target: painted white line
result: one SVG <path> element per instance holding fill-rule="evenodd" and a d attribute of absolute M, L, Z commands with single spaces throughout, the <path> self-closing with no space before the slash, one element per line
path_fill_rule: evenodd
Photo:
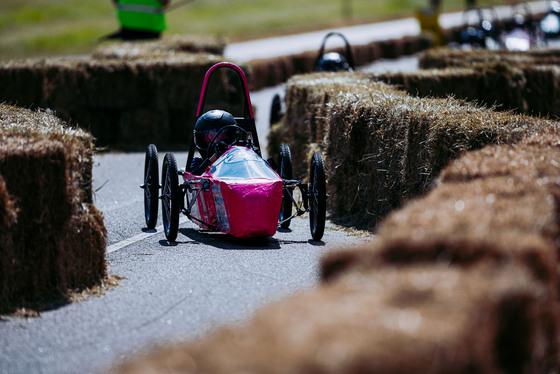
<path fill-rule="evenodd" d="M 122 240 L 116 243 L 111 245 L 106 248 L 106 254 L 114 252 L 127 246 L 140 241 L 157 234 L 163 232 L 163 225 L 159 225 L 161 226 L 156 227 L 154 232 L 147 232 L 138 234 L 130 238 Z M 179 224 L 182 224 L 188 221 L 188 217 L 184 216 L 179 219 Z"/>

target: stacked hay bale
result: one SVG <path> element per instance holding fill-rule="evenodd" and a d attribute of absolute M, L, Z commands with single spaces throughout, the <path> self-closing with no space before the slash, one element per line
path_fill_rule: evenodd
<path fill-rule="evenodd" d="M 426 51 L 420 54 L 419 63 L 422 70 L 410 73 L 391 73 L 380 75 L 376 79 L 401 87 L 411 94 L 423 97 L 446 97 L 451 96 L 477 102 L 483 105 L 496 105 L 498 109 L 514 110 L 521 113 L 555 117 L 560 115 L 560 97 L 557 92 L 560 85 L 560 52 L 556 50 L 534 50 L 527 53 L 503 51 L 493 51 L 485 50 L 469 51 L 441 48 Z"/>
<path fill-rule="evenodd" d="M 42 112 L 34 112 L 0 103 L 0 223 L 0 271 L 0 312 L 9 312 L 18 307 L 39 308 L 50 302 L 66 295 L 69 289 L 99 284 L 106 275 L 105 250 L 105 230 L 102 215 L 92 204 L 92 186 L 93 140 L 91 135 L 81 130 L 69 127 L 55 116 Z"/>
<path fill-rule="evenodd" d="M 556 372 L 559 366 L 558 247 L 556 243 L 560 228 L 557 213 L 560 201 L 558 177 L 560 170 L 559 134 L 543 132 L 516 145 L 492 146 L 466 154 L 444 170 L 436 188 L 424 198 L 412 202 L 389 216 L 381 226 L 377 241 L 366 247 L 329 253 L 322 260 L 323 283 L 315 289 L 293 296 L 261 309 L 245 325 L 221 328 L 193 342 L 167 347 L 126 363 L 115 369 L 116 373 L 140 373 L 168 371 L 186 373 L 286 373 L 408 373 L 412 372 L 449 373 L 539 373 Z"/>
<path fill-rule="evenodd" d="M 419 53 L 419 67 L 426 69 L 434 68 L 439 69 L 450 67 L 466 67 L 471 64 L 476 63 L 489 64 L 497 62 L 508 62 L 512 64 L 519 64 L 523 65 L 532 63 L 536 65 L 556 65 L 560 60 L 560 50 L 554 49 L 534 49 L 524 52 L 501 50 L 488 50 L 484 49 L 476 50 L 469 50 L 446 48 L 433 48 Z"/>
<path fill-rule="evenodd" d="M 425 99 L 411 96 L 388 85 L 372 81 L 364 74 L 314 74 L 294 77 L 288 82 L 286 98 L 287 108 L 284 123 L 272 128 L 269 143 L 269 154 L 276 155 L 279 143 L 290 144 L 295 171 L 300 179 L 307 176 L 309 154 L 318 149 L 325 154 L 330 208 L 334 217 L 357 226 L 372 227 L 390 211 L 407 199 L 426 192 L 443 167 L 466 151 L 480 148 L 488 144 L 511 144 L 540 129 L 558 126 L 556 122 L 504 112 L 496 112 L 454 99 Z"/>
<path fill-rule="evenodd" d="M 270 58 L 256 59 L 249 62 L 252 72 L 251 90 L 255 90 L 269 86 L 273 86 L 286 81 L 294 75 L 307 73 L 315 71 L 315 65 L 318 55 L 318 51 L 308 51 L 298 54 Z M 361 45 L 355 45 L 351 46 L 352 55 L 356 66 L 363 66 L 381 58 L 386 58 L 391 59 L 414 54 L 427 49 L 432 45 L 432 40 L 424 35 L 402 37 L 401 39 L 395 39 L 380 41 L 374 41 Z M 324 52 L 337 52 L 344 56 L 346 52 L 344 48 L 331 48 Z"/>
<path fill-rule="evenodd" d="M 163 147 L 174 147 L 183 149 L 189 141 L 195 119 L 202 81 L 207 70 L 217 62 L 223 61 L 223 57 L 214 54 L 188 52 L 184 50 L 206 50 L 223 51 L 223 44 L 195 44 L 182 40 L 164 39 L 157 42 L 107 44 L 93 53 L 99 58 L 58 58 L 4 62 L 0 64 L 0 100 L 20 106 L 34 108 L 48 108 L 55 111 L 62 119 L 88 130 L 94 135 L 98 146 L 112 146 L 124 149 L 142 149 L 152 141 Z M 226 72 L 219 72 L 216 79 L 211 80 L 207 103 L 209 108 L 219 107 L 231 111 L 241 110 L 242 104 L 237 78 Z"/>
<path fill-rule="evenodd" d="M 207 37 L 199 35 L 195 36 L 183 35 L 170 35 L 154 41 L 108 42 L 100 44 L 92 53 L 92 57 L 96 59 L 126 59 L 145 58 L 145 56 L 174 54 L 186 52 L 189 53 L 201 53 L 219 55 L 223 55 L 226 45 L 225 40 L 211 37 Z"/>
<path fill-rule="evenodd" d="M 380 225 L 377 245 L 332 253 L 323 258 L 322 270 L 323 280 L 333 280 L 345 274 L 359 274 L 388 266 L 396 266 L 403 269 L 413 268 L 421 264 L 437 268 L 443 264 L 468 270 L 475 269 L 482 263 L 491 264 L 497 269 L 510 264 L 520 265 L 528 271 L 533 282 L 540 284 L 546 297 L 547 310 L 541 321 L 531 321 L 535 305 L 524 311 L 520 309 L 514 313 L 524 313 L 529 325 L 511 326 L 510 333 L 524 331 L 529 334 L 516 350 L 523 360 L 538 351 L 545 354 L 538 359 L 542 366 L 536 371 L 518 363 L 510 369 L 525 367 L 530 372 L 546 372 L 559 367 L 558 336 L 558 293 L 560 285 L 558 274 L 558 236 L 560 232 L 560 223 L 557 212 L 560 205 L 560 186 L 558 178 L 560 167 L 559 133 L 556 129 L 532 136 L 515 145 L 493 146 L 469 153 L 449 165 L 438 179 L 437 187 L 424 198 L 409 203 L 402 209 L 393 213 Z M 522 297 L 515 297 L 510 300 L 511 305 L 522 302 Z M 539 323 L 544 323 L 540 332 L 534 329 Z M 529 348 L 536 340 L 543 339 L 549 343 L 540 342 Z"/>

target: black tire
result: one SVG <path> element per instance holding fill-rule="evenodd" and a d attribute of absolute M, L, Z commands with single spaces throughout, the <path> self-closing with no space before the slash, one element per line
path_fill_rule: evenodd
<path fill-rule="evenodd" d="M 167 240 L 171 242 L 175 241 L 178 233 L 179 217 L 181 202 L 178 181 L 177 163 L 174 155 L 170 153 L 167 153 L 164 158 L 162 170 L 162 215 L 164 231 Z"/>
<path fill-rule="evenodd" d="M 143 189 L 144 191 L 144 198 L 145 218 L 147 229 L 154 229 L 157 223 L 158 213 L 159 189 L 159 180 L 158 157 L 158 152 L 156 146 L 151 144 L 147 147 L 145 156 L 144 179 Z"/>
<path fill-rule="evenodd" d="M 311 160 L 310 170 L 309 199 L 309 209 L 310 229 L 313 240 L 318 241 L 323 237 L 325 227 L 326 213 L 326 184 L 324 164 L 323 159 L 320 153 L 314 153 Z"/>
<path fill-rule="evenodd" d="M 282 144 L 280 148 L 278 163 L 278 173 L 281 178 L 290 180 L 293 178 L 292 165 L 292 161 L 290 149 L 288 145 Z M 281 221 L 291 216 L 292 214 L 292 200 L 290 196 L 290 192 L 287 187 L 283 189 L 283 194 L 279 219 Z M 281 227 L 285 229 L 289 228 L 291 220 L 281 223 Z"/>
<path fill-rule="evenodd" d="M 282 119 L 283 115 L 282 104 L 281 99 L 279 94 L 276 94 L 273 98 L 271 106 L 270 115 L 270 126 L 277 123 Z"/>

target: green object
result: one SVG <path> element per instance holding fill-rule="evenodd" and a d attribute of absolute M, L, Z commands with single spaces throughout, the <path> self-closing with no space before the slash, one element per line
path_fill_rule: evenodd
<path fill-rule="evenodd" d="M 166 28 L 164 9 L 161 3 L 157 0 L 119 0 L 117 6 L 117 15 L 120 23 L 123 28 L 129 29 L 158 32 L 163 32 Z"/>

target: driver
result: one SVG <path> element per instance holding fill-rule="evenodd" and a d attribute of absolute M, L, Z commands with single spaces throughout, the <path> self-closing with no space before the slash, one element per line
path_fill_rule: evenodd
<path fill-rule="evenodd" d="M 317 63 L 315 70 L 318 72 L 332 72 L 349 71 L 353 71 L 350 65 L 342 55 L 336 52 L 328 52 L 320 57 Z"/>
<path fill-rule="evenodd" d="M 205 113 L 197 119 L 193 133 L 195 146 L 203 158 L 194 158 L 191 164 L 191 169 L 194 174 L 200 174 L 205 170 L 199 170 L 204 160 L 215 155 L 218 157 L 228 149 L 228 146 L 235 142 L 237 135 L 236 128 L 227 129 L 220 132 L 223 127 L 227 126 L 238 125 L 232 114 L 222 110 L 212 110 Z M 212 149 L 208 148 L 212 145 Z"/>

